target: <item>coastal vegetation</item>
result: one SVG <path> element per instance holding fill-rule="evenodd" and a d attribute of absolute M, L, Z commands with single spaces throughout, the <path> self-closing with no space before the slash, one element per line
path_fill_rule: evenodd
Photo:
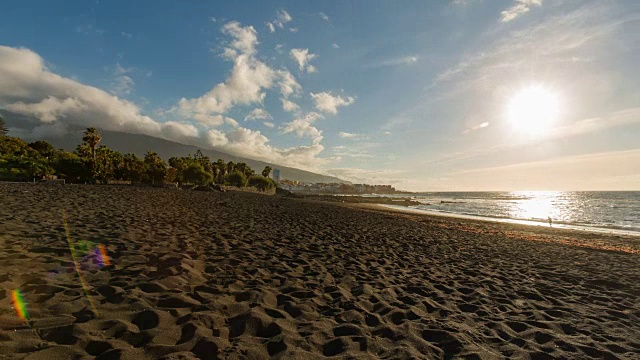
<path fill-rule="evenodd" d="M 96 183 L 105 184 L 117 182 L 124 183 L 161 185 L 167 183 L 202 185 L 216 184 L 240 187 L 250 186 L 262 191 L 274 190 L 276 184 L 269 176 L 272 168 L 267 166 L 258 174 L 244 162 L 225 161 L 221 159 L 213 161 L 199 150 L 195 154 L 184 157 L 172 157 L 166 162 L 155 152 L 149 151 L 141 158 L 132 153 L 122 154 L 101 143 L 102 139 L 100 131 L 94 128 L 86 128 L 82 141 L 73 152 L 57 149 L 47 142 L 41 140 L 29 143 L 19 138 L 8 136 L 4 122 L 0 117 L 0 180 L 9 181 L 31 181 L 35 179 L 62 179 L 71 183 Z"/>

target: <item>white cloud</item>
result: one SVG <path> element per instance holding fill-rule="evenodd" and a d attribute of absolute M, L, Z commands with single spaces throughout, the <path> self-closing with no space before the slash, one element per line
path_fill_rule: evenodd
<path fill-rule="evenodd" d="M 299 106 L 295 103 L 287 99 L 283 99 L 285 98 L 281 99 L 283 110 L 284 110 L 288 112 L 295 112 L 299 110 Z"/>
<path fill-rule="evenodd" d="M 124 32 L 119 33 L 124 37 L 128 39 L 132 39 L 133 35 L 130 33 Z"/>
<path fill-rule="evenodd" d="M 297 82 L 295 78 L 289 71 L 283 70 L 278 70 L 277 73 L 279 77 L 278 83 L 282 97 L 286 99 L 290 96 L 299 96 L 302 90 L 301 85 Z"/>
<path fill-rule="evenodd" d="M 210 145 L 214 146 L 223 151 L 238 155 L 247 156 L 252 158 L 300 168 L 312 170 L 321 165 L 326 164 L 327 160 L 316 157 L 325 149 L 320 143 L 314 143 L 310 146 L 299 146 L 282 149 L 278 149 L 270 145 L 268 138 L 263 135 L 258 131 L 240 127 L 231 131 L 225 132 L 214 129 L 209 130 L 206 135 L 206 139 Z"/>
<path fill-rule="evenodd" d="M 315 108 L 320 111 L 336 115 L 338 111 L 338 107 L 351 105 L 355 102 L 355 98 L 350 96 L 344 97 L 338 95 L 334 95 L 329 92 L 323 92 L 319 93 L 309 93 L 315 104 Z"/>
<path fill-rule="evenodd" d="M 116 95 L 123 96 L 130 94 L 133 90 L 135 86 L 135 81 L 127 74 L 131 73 L 132 69 L 128 69 L 124 68 L 118 63 L 116 66 L 115 74 L 115 78 L 112 84 L 111 91 L 113 93 Z"/>
<path fill-rule="evenodd" d="M 224 25 L 222 29 L 223 33 L 231 37 L 234 40 L 229 44 L 231 48 L 236 50 L 243 54 L 252 55 L 255 53 L 255 46 L 258 44 L 257 33 L 253 26 L 242 27 L 240 23 L 233 21 Z"/>
<path fill-rule="evenodd" d="M 273 119 L 271 115 L 265 110 L 261 108 L 256 108 L 250 112 L 245 118 L 245 121 L 261 119 L 269 119 L 269 120 Z"/>
<path fill-rule="evenodd" d="M 104 91 L 52 73 L 44 65 L 44 60 L 33 51 L 22 48 L 18 49 L 0 46 L 0 76 L 3 80 L 0 84 L 0 105 L 7 110 L 36 118 L 45 124 L 36 127 L 29 133 L 20 133 L 26 138 L 36 138 L 46 136 L 65 135 L 68 125 L 87 127 L 96 127 L 106 130 L 145 134 L 177 141 L 198 137 L 198 131 L 193 125 L 176 121 L 158 122 L 147 116 L 143 115 L 135 104 L 112 95 Z"/>
<path fill-rule="evenodd" d="M 238 122 L 234 119 L 227 117 L 225 119 L 225 123 L 229 125 L 234 128 L 239 128 L 240 126 Z"/>
<path fill-rule="evenodd" d="M 310 73 L 316 71 L 315 67 L 308 64 L 312 59 L 316 58 L 316 54 L 309 53 L 309 49 L 294 49 L 296 48 L 290 50 L 290 57 L 297 63 L 299 67 L 299 71 L 302 72 L 306 71 Z"/>
<path fill-rule="evenodd" d="M 501 12 L 501 22 L 509 22 L 526 13 L 534 6 L 541 6 L 543 1 L 544 0 L 514 0 L 514 4 L 509 8 Z"/>
<path fill-rule="evenodd" d="M 223 26 L 223 31 L 231 40 L 227 46 L 234 65 L 228 77 L 201 97 L 188 99 L 183 97 L 173 109 L 155 111 L 166 119 L 180 114 L 184 120 L 167 119 L 172 121 L 160 122 L 144 114 L 136 104 L 113 95 L 105 91 L 53 73 L 44 64 L 44 60 L 31 50 L 0 46 L 0 107 L 25 115 L 35 116 L 42 123 L 29 133 L 33 136 L 40 134 L 65 134 L 69 125 L 85 127 L 96 127 L 104 130 L 143 134 L 205 147 L 216 145 L 221 151 L 280 164 L 317 171 L 318 167 L 327 163 L 328 159 L 318 158 L 324 149 L 320 143 L 321 131 L 317 130 L 310 145 L 279 148 L 271 145 L 268 138 L 258 131 L 241 127 L 238 122 L 225 115 L 234 105 L 248 105 L 262 102 L 266 91 L 277 85 L 281 97 L 300 96 L 302 88 L 291 74 L 283 70 L 275 71 L 256 58 L 257 33 L 251 26 L 244 27 L 234 21 Z M 126 77 L 133 68 L 127 69 L 119 65 L 115 72 Z M 314 121 L 314 114 L 304 118 L 309 125 Z M 272 122 L 263 121 L 265 127 L 276 127 Z M 211 129 L 226 124 L 232 129 Z M 295 103 L 285 99 L 289 108 L 296 107 Z M 197 122 L 190 123 L 189 118 Z M 314 132 L 310 127 L 307 132 Z"/>
<path fill-rule="evenodd" d="M 337 43 L 333 43 L 332 46 L 332 47 L 336 49 L 340 48 L 340 47 Z"/>
<path fill-rule="evenodd" d="M 322 131 L 318 129 L 312 125 L 318 119 L 322 118 L 322 114 L 311 112 L 302 117 L 297 118 L 290 122 L 285 124 L 282 128 L 284 134 L 293 132 L 299 137 L 308 137 L 312 139 L 314 144 L 319 144 L 323 138 Z"/>
<path fill-rule="evenodd" d="M 320 12 L 319 15 L 322 19 L 323 20 L 328 22 L 330 21 L 329 17 L 325 14 L 326 13 Z"/>
<path fill-rule="evenodd" d="M 277 73 L 279 77 L 278 85 L 279 85 L 283 110 L 290 112 L 294 112 L 298 110 L 299 106 L 295 103 L 289 99 L 290 96 L 297 97 L 301 94 L 302 90 L 301 85 L 297 82 L 295 78 L 289 71 L 283 70 L 279 70 Z"/>
<path fill-rule="evenodd" d="M 226 112 L 237 104 L 245 105 L 262 102 L 266 94 L 264 90 L 269 89 L 276 78 L 277 73 L 265 64 L 255 58 L 255 47 L 258 43 L 256 30 L 252 26 L 242 27 L 238 22 L 229 22 L 223 28 L 223 32 L 233 38 L 229 48 L 225 52 L 230 58 L 235 56 L 233 68 L 229 77 L 222 83 L 215 86 L 207 93 L 197 98 L 189 99 L 183 98 L 179 101 L 178 106 L 175 110 L 184 116 L 193 118 L 197 120 Z"/>
<path fill-rule="evenodd" d="M 359 140 L 369 139 L 367 138 L 369 137 L 363 134 L 350 133 L 346 132 L 340 132 L 339 131 L 338 136 L 344 139 Z"/>
<path fill-rule="evenodd" d="M 419 58 L 417 55 L 410 55 L 412 56 L 407 56 L 388 60 L 372 65 L 372 67 L 391 66 L 408 65 L 413 64 L 418 62 Z"/>
<path fill-rule="evenodd" d="M 296 33 L 300 30 L 296 27 L 291 27 L 290 26 L 289 31 L 293 33 Z"/>
<path fill-rule="evenodd" d="M 267 22 L 266 24 L 270 32 L 272 33 L 276 31 L 276 28 L 280 28 L 280 29 L 284 28 L 285 25 L 293 20 L 289 13 L 287 11 L 283 10 L 279 10 L 276 14 L 276 18 L 272 21 L 271 22 Z"/>
<path fill-rule="evenodd" d="M 473 126 L 463 131 L 463 134 L 467 134 L 473 131 L 488 127 L 490 124 L 490 123 L 485 121 L 479 124 Z"/>
<path fill-rule="evenodd" d="M 288 22 L 292 21 L 292 18 L 288 12 L 284 10 L 281 10 L 277 12 L 277 16 L 275 22 L 275 23 L 279 28 L 283 28 L 284 24 L 288 23 Z"/>
<path fill-rule="evenodd" d="M 273 33 L 275 32 L 275 27 L 272 23 L 268 22 L 267 21 L 266 25 L 270 32 Z"/>
<path fill-rule="evenodd" d="M 167 138 L 178 141 L 183 141 L 187 138 L 196 138 L 199 136 L 199 132 L 197 128 L 191 124 L 189 124 L 173 121 L 168 121 L 162 124 L 162 132 L 165 134 Z"/>

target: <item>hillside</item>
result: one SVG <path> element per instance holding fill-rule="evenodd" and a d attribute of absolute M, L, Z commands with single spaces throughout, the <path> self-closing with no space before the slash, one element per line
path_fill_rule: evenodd
<path fill-rule="evenodd" d="M 125 153 L 133 153 L 140 156 L 150 150 L 157 152 L 163 159 L 167 160 L 173 156 L 179 157 L 194 154 L 197 150 L 201 150 L 203 154 L 209 157 L 214 161 L 220 158 L 226 161 L 245 162 L 258 172 L 267 165 L 280 169 L 282 179 L 316 183 L 349 183 L 336 177 L 328 176 L 298 169 L 232 155 L 213 149 L 207 149 L 175 142 L 146 135 L 107 131 L 102 131 L 103 138 L 102 143 L 115 150 Z M 82 134 L 83 128 L 78 127 L 69 134 L 62 137 L 47 135 L 39 136 L 37 140 L 46 140 L 57 148 L 62 148 L 68 151 L 74 150 L 82 141 Z M 39 124 L 38 120 L 0 109 L 0 114 L 5 120 L 9 128 L 17 128 L 27 130 L 32 129 Z"/>

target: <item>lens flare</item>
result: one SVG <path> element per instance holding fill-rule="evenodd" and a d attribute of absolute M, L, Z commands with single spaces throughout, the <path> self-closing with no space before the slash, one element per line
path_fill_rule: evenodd
<path fill-rule="evenodd" d="M 107 250 L 104 244 L 99 244 L 98 247 L 99 263 L 100 267 L 110 266 L 110 258 L 109 258 Z"/>
<path fill-rule="evenodd" d="M 25 321 L 29 321 L 29 315 L 27 309 L 27 304 L 20 290 L 16 289 L 11 291 L 11 300 L 14 308 L 19 318 Z"/>
<path fill-rule="evenodd" d="M 97 316 L 99 316 L 99 314 L 93 300 L 89 294 L 88 285 L 81 271 L 79 263 L 77 259 L 76 249 L 75 245 L 71 239 L 70 232 L 67 220 L 66 212 L 63 211 L 63 223 L 65 230 L 65 232 L 74 265 L 76 271 L 79 277 L 82 286 L 86 296 L 92 308 Z"/>

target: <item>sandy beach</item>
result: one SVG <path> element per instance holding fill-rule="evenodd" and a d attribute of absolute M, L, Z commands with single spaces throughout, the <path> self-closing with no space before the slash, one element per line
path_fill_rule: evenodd
<path fill-rule="evenodd" d="M 238 192 L 224 193 L 120 186 L 53 185 L 0 183 L 0 359 L 255 359 L 270 358 L 420 359 L 447 358 L 476 359 L 640 359 L 640 240 L 636 238 L 399 213 L 372 206 L 333 203 Z M 24 302 L 24 320 L 15 312 L 14 290 L 19 290 Z"/>

